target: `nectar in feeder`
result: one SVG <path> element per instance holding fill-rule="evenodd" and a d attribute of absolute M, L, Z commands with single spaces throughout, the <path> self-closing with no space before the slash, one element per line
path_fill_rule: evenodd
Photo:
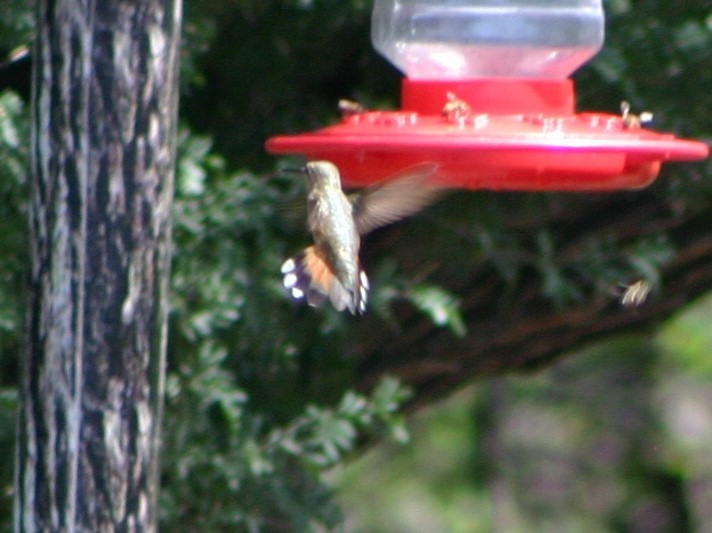
<path fill-rule="evenodd" d="M 506 2 L 495 0 L 375 0 L 372 21 L 372 41 L 376 49 L 411 80 L 432 80 L 488 78 L 519 78 L 564 79 L 598 52 L 604 41 L 604 15 L 600 0 L 513 0 Z"/>

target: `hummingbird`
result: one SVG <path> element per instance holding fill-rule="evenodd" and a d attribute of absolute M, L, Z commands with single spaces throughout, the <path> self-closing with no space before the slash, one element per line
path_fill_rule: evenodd
<path fill-rule="evenodd" d="M 429 163 L 420 164 L 409 168 L 379 185 L 367 188 L 359 194 L 348 196 L 343 192 L 338 168 L 329 161 L 313 161 L 306 164 L 304 171 L 307 182 L 307 221 L 314 243 L 283 263 L 281 270 L 284 286 L 295 300 L 306 300 L 309 305 L 318 306 L 328 299 L 337 311 L 348 309 L 352 315 L 362 315 L 366 310 L 369 287 L 368 278 L 360 263 L 359 254 L 361 237 L 371 231 L 413 214 L 437 200 L 445 189 L 429 180 L 437 170 L 437 165 Z"/>

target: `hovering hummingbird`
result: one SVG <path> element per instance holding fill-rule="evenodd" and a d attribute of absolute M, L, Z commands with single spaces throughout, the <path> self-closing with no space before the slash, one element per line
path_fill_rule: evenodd
<path fill-rule="evenodd" d="M 328 298 L 337 311 L 348 309 L 353 315 L 365 313 L 370 282 L 359 261 L 360 237 L 371 231 L 416 213 L 439 198 L 445 189 L 428 181 L 437 169 L 437 165 L 428 163 L 414 166 L 391 178 L 381 185 L 370 187 L 355 196 L 346 196 L 342 189 L 339 171 L 335 165 L 327 161 L 313 161 L 306 164 L 308 224 L 315 243 L 284 262 L 281 268 L 283 283 L 295 300 L 305 299 L 309 305 L 318 306 Z"/>

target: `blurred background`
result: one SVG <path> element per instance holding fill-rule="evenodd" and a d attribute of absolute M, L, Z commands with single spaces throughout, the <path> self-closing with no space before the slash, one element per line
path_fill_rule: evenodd
<path fill-rule="evenodd" d="M 345 505 L 347 531 L 432 532 L 546 531 L 589 532 L 644 532 L 709 531 L 712 526 L 712 462 L 708 454 L 712 441 L 712 298 L 708 296 L 677 314 L 654 333 L 622 336 L 578 352 L 547 369 L 530 376 L 513 375 L 467 386 L 448 399 L 426 409 L 411 419 L 412 441 L 405 446 L 378 446 L 360 458 L 329 473 L 329 480 L 338 489 L 338 500 Z"/>

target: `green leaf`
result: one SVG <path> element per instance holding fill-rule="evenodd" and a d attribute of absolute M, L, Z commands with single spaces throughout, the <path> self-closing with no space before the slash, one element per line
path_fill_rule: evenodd
<path fill-rule="evenodd" d="M 394 413 L 401 408 L 402 404 L 412 396 L 412 390 L 402 385 L 398 379 L 391 376 L 385 376 L 379 381 L 372 394 L 372 401 L 376 412 L 382 417 Z"/>
<path fill-rule="evenodd" d="M 332 411 L 319 409 L 314 406 L 310 406 L 307 411 L 307 416 L 311 419 L 312 427 L 309 441 L 312 449 L 317 450 L 311 454 L 311 459 L 321 466 L 333 464 L 339 460 L 343 452 L 352 450 L 357 432 L 352 422 L 339 416 Z"/>
<path fill-rule="evenodd" d="M 440 326 L 446 326 L 459 338 L 466 336 L 466 327 L 462 316 L 460 312 L 460 304 L 458 299 L 448 292 L 440 287 L 426 284 L 420 284 L 412 287 L 406 291 L 405 296 L 412 303 L 420 310 L 429 316 L 435 325 Z"/>

